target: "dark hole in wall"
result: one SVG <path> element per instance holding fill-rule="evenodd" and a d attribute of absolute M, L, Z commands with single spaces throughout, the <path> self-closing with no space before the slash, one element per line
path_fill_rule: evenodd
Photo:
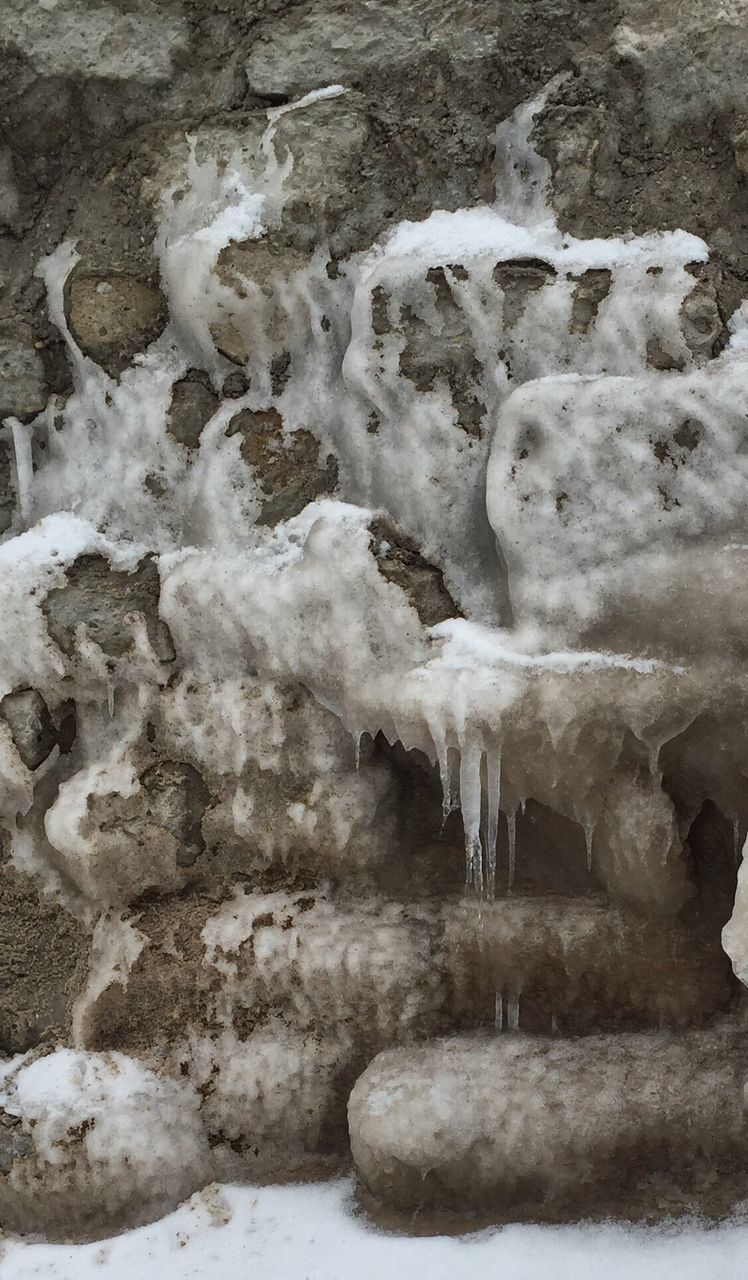
<path fill-rule="evenodd" d="M 371 758 L 385 762 L 399 780 L 398 833 L 392 856 L 379 873 L 379 887 L 396 897 L 448 897 L 465 893 L 465 852 L 461 812 L 455 809 L 444 821 L 442 790 L 438 770 L 420 750 L 407 751 L 399 741 L 391 746 L 380 732 L 371 746 Z M 518 896 L 560 895 L 581 896 L 602 891 L 594 869 L 588 871 L 585 836 L 580 825 L 530 799 L 516 815 L 515 864 L 512 892 Z M 496 858 L 496 896 L 505 896 L 509 890 L 509 841 L 506 815 L 501 813 Z"/>

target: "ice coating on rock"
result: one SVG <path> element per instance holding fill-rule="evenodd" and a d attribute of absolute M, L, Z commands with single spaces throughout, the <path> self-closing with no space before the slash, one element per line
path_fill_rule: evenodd
<path fill-rule="evenodd" d="M 390 1050 L 375 1059 L 356 1083 L 348 1106 L 352 1146 L 358 1170 L 372 1192 L 406 1212 L 427 1206 L 511 1206 L 514 1212 L 537 1201 L 571 1203 L 577 1211 L 596 1183 L 597 1195 L 605 1185 L 620 1186 L 636 1175 L 637 1161 L 648 1147 L 657 1149 L 656 1163 L 678 1158 L 680 1130 L 686 1116 L 692 1138 L 713 1150 L 740 1146 L 743 1127 L 742 1075 L 735 1049 L 710 1036 L 692 1037 L 689 1048 L 661 1037 L 589 1037 L 574 1043 L 506 1035 L 483 1043 L 458 1037 L 407 1050 Z M 508 1029 L 517 1031 L 518 995 L 509 1000 Z M 561 1078 L 575 1081 L 570 1089 L 558 1085 Z"/>
<path fill-rule="evenodd" d="M 175 1205 L 204 1179 L 208 1149 L 197 1119 L 197 1101 L 191 1090 L 173 1079 L 161 1079 L 132 1058 L 116 1053 L 100 1055 L 61 1049 L 26 1065 L 22 1063 L 3 1081 L 2 1106 L 20 1125 L 16 1143 L 19 1156 L 0 1192 L 4 1221 L 13 1229 L 25 1228 L 33 1213 L 39 1228 L 52 1232 L 99 1229 L 132 1214 L 135 1205 L 140 1218 L 158 1216 L 170 1204 Z"/>
<path fill-rule="evenodd" d="M 22 1082 L 55 1093 L 57 1062 L 68 1084 L 54 1124 L 97 1127 L 110 1092 L 123 1118 L 132 1092 L 163 1113 L 158 1159 L 193 1177 L 283 1176 L 332 1162 L 345 1140 L 344 1096 L 374 1053 L 453 1029 L 573 1035 L 605 1022 L 683 1028 L 727 1007 L 734 990 L 700 912 L 690 832 L 710 803 L 740 837 L 748 824 L 745 782 L 745 322 L 737 312 L 720 355 L 698 345 L 688 322 L 708 246 L 683 230 L 584 240 L 562 231 L 549 205 L 549 166 L 534 149 L 531 131 L 557 81 L 497 128 L 494 200 L 397 224 L 367 248 L 337 259 L 325 243 L 275 254 L 303 157 L 280 144 L 284 121 L 346 102 L 337 84 L 271 110 L 256 145 L 224 165 L 191 140 L 184 172 L 165 190 L 157 247 L 170 322 L 116 379 L 84 351 L 69 321 L 68 290 L 78 251 L 67 241 L 40 264 L 52 318 L 66 346 L 75 387 L 29 422 L 7 419 L 18 504 L 0 550 L 0 697 L 31 688 L 54 719 L 55 744 L 36 770 L 24 764 L 10 722 L 0 721 L 0 801 L 10 832 L 8 857 L 89 930 L 89 973 L 70 1000 L 73 1049 L 25 1066 L 13 1086 L 19 1116 L 47 1119 Z M 92 1182 L 113 1186 L 107 1212 L 131 1219 L 156 1200 L 150 1156 L 118 1183 L 127 1142 L 115 1125 L 110 1168 L 83 1134 L 69 1183 L 51 1188 L 50 1230 L 58 1231 L 70 1195 Z M 578 851 L 578 900 L 527 893 L 535 805 Z M 533 1052 L 466 1046 L 449 1078 L 481 1106 L 481 1057 L 498 1053 L 505 1083 Z M 468 904 L 445 874 L 451 813 L 461 808 Z M 445 844 L 411 838 L 439 774 Z M 744 980 L 742 878 L 724 946 Z M 683 1082 L 691 1050 L 661 1036 L 662 1061 Z M 173 432 L 177 387 L 200 408 L 190 432 Z M 24 1149 L 8 1212 L 27 1226 Z M 626 1120 L 624 1099 L 610 1124 L 635 1143 L 646 1119 Z M 567 1045 L 547 1051 L 567 1076 L 577 1060 Z M 718 1086 L 735 1083 L 733 1057 L 714 1066 Z M 646 1050 L 632 1047 L 632 1073 L 643 1088 Z M 614 1047 L 606 1101 L 621 1083 Z M 665 1112 L 676 1127 L 692 1094 Z M 700 1135 L 714 1119 L 696 1106 Z M 586 1122 L 574 1152 L 588 1156 Z"/>

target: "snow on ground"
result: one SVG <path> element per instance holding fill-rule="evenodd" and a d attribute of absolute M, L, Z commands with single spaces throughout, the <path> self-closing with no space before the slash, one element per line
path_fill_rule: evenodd
<path fill-rule="evenodd" d="M 7 1239 L 0 1247 L 1 1280 L 129 1280 L 140 1276 L 171 1280 L 331 1280 L 375 1280 L 402 1275 L 411 1280 L 576 1280 L 630 1280 L 635 1275 L 651 1280 L 743 1280 L 748 1272 L 748 1223 L 735 1221 L 712 1229 L 681 1223 L 662 1230 L 637 1230 L 614 1226 L 537 1227 L 515 1225 L 460 1238 L 434 1237 L 408 1238 L 377 1231 L 352 1214 L 352 1180 L 345 1179 L 325 1184 L 257 1187 L 210 1186 L 159 1222 L 111 1239 L 77 1246 L 53 1245 Z"/>

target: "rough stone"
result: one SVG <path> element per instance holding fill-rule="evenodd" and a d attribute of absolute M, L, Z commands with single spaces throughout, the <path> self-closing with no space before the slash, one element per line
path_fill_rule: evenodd
<path fill-rule="evenodd" d="M 59 0 L 53 5 L 36 5 L 32 14 L 23 0 L 7 0 L 4 7 L 5 37 L 27 56 L 36 70 L 46 76 L 75 75 L 153 82 L 168 80 L 172 72 L 171 56 L 186 44 L 186 28 L 176 9 L 159 4 L 139 5 L 130 12 L 124 12 L 109 4 L 88 4 L 83 0 Z"/>
<path fill-rule="evenodd" d="M 133 647 L 131 615 L 140 615 L 144 618 L 149 639 L 161 662 L 172 662 L 175 654 L 168 628 L 158 614 L 160 587 L 158 570 L 152 559 L 144 559 L 133 573 L 115 571 L 104 557 L 89 555 L 79 558 L 67 572 L 67 586 L 50 591 L 42 606 L 47 619 L 50 636 L 68 656 L 75 653 L 77 628 L 82 627 L 85 635 L 99 645 L 106 654 L 113 658 L 119 658 Z"/>
<path fill-rule="evenodd" d="M 0 420 L 11 415 L 24 421 L 39 413 L 47 399 L 43 364 L 39 353 L 31 342 L 19 340 L 9 337 L 0 337 Z"/>
<path fill-rule="evenodd" d="M 72 333 L 82 351 L 113 374 L 118 374 L 128 365 L 135 354 L 143 350 L 157 337 L 164 327 L 167 317 L 165 300 L 159 291 L 132 277 L 121 275 L 100 276 L 80 274 L 73 275 L 68 292 L 68 322 Z"/>
<path fill-rule="evenodd" d="M 258 524 L 272 526 L 299 513 L 308 503 L 335 490 L 338 477 L 337 461 L 332 454 L 322 460 L 320 444 L 311 433 L 302 429 L 285 435 L 281 418 L 276 409 L 257 411 L 246 409 L 233 416 L 227 428 L 227 437 L 239 435 L 241 456 L 244 462 L 256 471 L 263 496 Z"/>
<path fill-rule="evenodd" d="M 193 372 L 192 376 L 188 376 L 176 382 L 172 390 L 172 398 L 167 417 L 167 430 L 179 443 L 191 450 L 198 448 L 202 429 L 218 407 L 219 401 L 209 384 L 201 379 L 200 375 Z"/>
<path fill-rule="evenodd" d="M 10 728 L 15 744 L 24 763 L 29 769 L 35 769 L 47 758 L 57 741 L 57 733 L 44 698 L 37 690 L 26 689 L 15 691 L 5 696 L 0 702 L 0 713 Z"/>
<path fill-rule="evenodd" d="M 402 531 L 386 519 L 380 518 L 371 523 L 372 545 L 379 571 L 388 580 L 405 591 L 425 626 L 432 626 L 448 618 L 459 616 L 459 611 L 445 585 L 441 571 L 422 556 L 417 547 Z"/>
<path fill-rule="evenodd" d="M 44 1042 L 51 1043 L 69 1033 L 72 1003 L 84 979 L 88 950 L 86 931 L 65 910 L 44 894 L 42 885 L 34 878 L 16 869 L 4 856 L 0 863 L 0 1051 L 8 1055 L 24 1052 Z"/>

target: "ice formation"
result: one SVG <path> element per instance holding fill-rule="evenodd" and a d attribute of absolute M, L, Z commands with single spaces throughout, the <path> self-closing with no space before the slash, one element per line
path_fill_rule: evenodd
<path fill-rule="evenodd" d="M 682 1134 L 686 1125 L 690 1141 L 720 1160 L 732 1146 L 740 1153 L 744 1140 L 743 1068 L 741 1051 L 712 1037 L 673 1041 L 670 1037 L 623 1035 L 568 1041 L 504 1036 L 481 1043 L 457 1037 L 414 1048 L 389 1050 L 378 1057 L 356 1082 L 348 1106 L 353 1157 L 370 1190 L 405 1210 L 446 1203 L 514 1212 L 525 1203 L 538 1205 L 540 1169 L 544 1201 L 570 1201 L 575 1208 L 581 1196 L 627 1180 L 633 1166 L 672 1171 L 684 1157 Z"/>
<path fill-rule="evenodd" d="M 277 259 L 271 249 L 290 205 L 303 191 L 303 160 L 283 138 L 294 117 L 346 107 L 345 86 L 327 86 L 270 110 L 241 153 L 220 159 L 199 135 L 170 157 L 157 246 L 169 323 L 117 379 L 84 352 L 68 314 L 77 248 L 66 242 L 40 264 L 51 316 L 66 344 L 75 390 L 28 421 L 6 419 L 17 501 L 1 550 L 0 793 L 13 871 L 35 876 L 87 937 L 88 955 L 76 972 L 67 1048 L 10 1061 L 4 1101 L 12 1150 L 0 1204 L 14 1229 L 92 1230 L 158 1213 L 212 1177 L 282 1176 L 336 1164 L 345 1148 L 345 1099 L 359 1074 L 350 1105 L 352 1153 L 368 1186 L 396 1204 L 516 1202 L 578 1190 L 588 1171 L 677 1138 L 686 1115 L 698 1150 L 730 1158 L 744 1148 L 741 1056 L 726 1033 L 708 1029 L 681 1040 L 666 1029 L 701 1024 L 729 1006 L 736 990 L 718 942 L 720 902 L 703 909 L 685 841 L 707 805 L 720 812 L 739 844 L 748 824 L 745 778 L 746 316 L 738 309 L 718 355 L 721 321 L 703 275 L 708 245 L 683 230 L 585 240 L 562 231 L 549 204 L 549 168 L 530 136 L 556 81 L 496 128 L 494 201 L 398 224 L 369 247 L 336 260 L 324 244 Z M 523 890 L 530 823 L 546 821 L 546 871 L 564 885 Z M 745 980 L 743 879 L 724 945 Z M 412 838 L 437 776 L 441 792 L 433 840 Z M 461 809 L 466 870 L 450 880 L 452 814 Z M 490 1034 L 411 1049 L 413 1040 L 477 1029 Z M 594 1106 L 576 1078 L 598 1072 Z M 177 413 L 192 395 L 202 421 Z M 492 1037 L 502 1029 L 557 1038 Z"/>

